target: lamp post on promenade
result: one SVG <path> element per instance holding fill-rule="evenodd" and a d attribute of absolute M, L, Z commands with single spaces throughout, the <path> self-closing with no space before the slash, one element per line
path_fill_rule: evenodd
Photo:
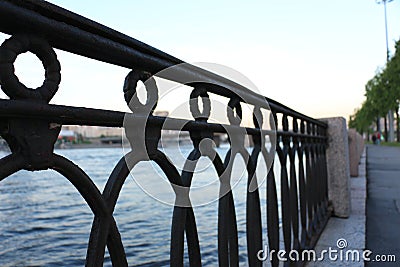
<path fill-rule="evenodd" d="M 386 44 L 386 57 L 387 63 L 389 60 L 389 51 L 388 34 L 387 19 L 386 4 L 393 1 L 394 0 L 376 0 L 376 3 L 379 4 L 383 4 L 384 6 L 384 12 L 385 24 Z M 389 142 L 393 142 L 394 140 L 394 120 L 393 111 L 391 110 L 390 109 L 388 113 L 389 125 L 389 134 L 388 138 Z M 380 123 L 378 123 L 378 130 L 380 130 Z"/>

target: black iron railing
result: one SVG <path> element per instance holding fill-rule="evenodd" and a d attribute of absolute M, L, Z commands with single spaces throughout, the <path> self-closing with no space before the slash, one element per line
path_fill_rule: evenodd
<path fill-rule="evenodd" d="M 201 254 L 194 213 L 191 204 L 189 193 L 194 170 L 197 160 L 203 156 L 210 158 L 219 176 L 220 184 L 220 193 L 218 213 L 218 257 L 220 266 L 239 266 L 238 236 L 233 195 L 230 183 L 234 156 L 241 154 L 247 164 L 248 182 L 246 209 L 248 256 L 249 266 L 262 266 L 258 252 L 263 249 L 262 232 L 267 230 L 269 251 L 279 251 L 282 239 L 285 251 L 310 249 L 314 246 L 330 215 L 327 193 L 327 172 L 325 152 L 327 145 L 327 125 L 262 96 L 228 79 L 188 64 L 163 52 L 97 23 L 46 2 L 35 0 L 0 0 L 0 31 L 12 36 L 2 44 L 0 50 L 0 74 L 1 88 L 11 99 L 0 99 L 0 124 L 1 136 L 7 141 L 12 153 L 0 160 L 0 181 L 22 169 L 32 171 L 53 169 L 67 178 L 81 194 L 93 212 L 94 218 L 85 262 L 89 266 L 102 266 L 106 245 L 114 266 L 127 266 L 124 248 L 113 215 L 120 191 L 130 171 L 138 162 L 152 160 L 160 166 L 173 187 L 176 197 L 171 229 L 170 266 L 183 266 L 185 235 L 191 266 L 201 266 Z M 133 113 L 47 104 L 57 92 L 60 82 L 60 66 L 53 48 L 132 69 L 125 81 L 124 96 Z M 114 127 L 123 127 L 132 149 L 114 168 L 102 194 L 83 170 L 67 159 L 54 153 L 54 145 L 62 125 L 84 125 Z M 157 86 L 155 76 L 191 86 L 193 90 L 189 101 L 193 120 L 186 120 L 152 116 L 158 100 Z M 158 147 L 162 130 L 188 131 L 194 147 L 183 170 L 180 174 Z M 34 53 L 43 63 L 46 73 L 45 81 L 41 87 L 34 90 L 26 87 L 15 77 L 13 63 L 18 55 L 28 51 Z M 261 153 L 268 167 L 277 163 L 280 167 L 280 177 L 276 177 L 272 167 L 267 176 L 267 229 L 262 229 L 259 190 L 255 176 L 257 160 Z M 229 125 L 208 122 L 211 106 L 209 93 L 229 98 L 227 110 Z M 214 149 L 211 141 L 216 133 L 228 133 L 231 148 L 223 161 Z M 242 102 L 253 107 L 254 127 L 241 127 Z M 141 104 L 135 93 L 138 80 L 145 82 L 148 98 L 146 104 Z M 246 135 L 251 136 L 253 147 L 251 153 L 245 148 L 244 141 Z M 278 266 L 277 252 L 271 258 L 272 266 Z M 264 119 L 271 123 L 268 129 L 262 128 Z M 275 160 L 275 149 L 267 148 L 266 142 L 276 148 L 277 160 Z M 198 98 L 202 98 L 203 108 L 198 108 Z M 287 264 L 301 265 L 305 262 L 288 262 Z M 270 118 L 266 118 L 262 111 L 269 111 Z M 174 72 L 163 71 L 173 66 Z M 280 183 L 280 192 L 277 191 L 276 181 Z M 281 216 L 282 220 L 281 231 L 278 223 Z M 279 204 L 282 212 L 280 217 L 278 211 Z"/>

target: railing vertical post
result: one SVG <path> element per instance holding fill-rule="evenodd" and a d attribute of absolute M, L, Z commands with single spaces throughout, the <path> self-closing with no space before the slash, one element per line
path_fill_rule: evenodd
<path fill-rule="evenodd" d="M 320 120 L 327 122 L 328 126 L 327 132 L 328 138 L 328 147 L 326 151 L 326 157 L 328 172 L 328 194 L 329 198 L 332 202 L 333 208 L 333 215 L 345 218 L 349 217 L 351 209 L 350 194 L 350 176 L 349 157 L 348 136 L 346 122 L 345 118 L 341 117 L 335 117 L 331 118 L 325 118 Z"/>

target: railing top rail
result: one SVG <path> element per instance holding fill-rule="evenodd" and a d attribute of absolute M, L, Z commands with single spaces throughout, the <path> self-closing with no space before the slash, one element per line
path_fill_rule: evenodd
<path fill-rule="evenodd" d="M 144 43 L 84 17 L 42 0 L 0 0 L 0 31 L 9 34 L 32 32 L 43 36 L 50 44 L 56 48 L 101 61 L 132 69 L 136 68 L 155 74 L 162 70 L 185 62 Z M 210 92 L 230 98 L 234 94 L 246 97 L 246 103 L 280 112 L 315 124 L 326 128 L 326 123 L 314 119 L 291 109 L 275 101 L 256 93 L 233 81 L 192 65 L 185 64 L 178 70 L 188 78 L 194 80 L 208 81 L 207 88 Z M 168 77 L 168 79 L 182 83 L 177 74 L 175 78 Z M 269 107 L 264 101 L 268 101 Z"/>

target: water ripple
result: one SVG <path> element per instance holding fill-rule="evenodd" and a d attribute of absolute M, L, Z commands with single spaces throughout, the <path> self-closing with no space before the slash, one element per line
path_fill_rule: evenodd
<path fill-rule="evenodd" d="M 93 217 L 90 209 L 75 188 L 65 178 L 53 171 L 45 171 L 35 172 L 21 171 L 2 181 L 0 188 L 0 266 L 80 266 L 84 265 L 88 240 Z M 114 215 L 121 234 L 127 257 L 130 266 L 169 266 L 169 249 L 172 214 L 172 207 L 156 201 L 143 192 L 129 177 L 117 203 Z M 123 155 L 121 149 L 90 149 L 60 150 L 56 152 L 71 160 L 78 165 L 91 177 L 101 192 L 114 166 Z M 201 247 L 203 266 L 214 266 L 218 263 L 217 244 L 217 234 L 218 202 L 194 208 Z M 245 265 L 247 260 L 245 206 L 246 179 L 242 179 L 234 190 L 235 201 L 239 234 L 240 260 Z M 195 185 L 201 185 L 217 179 L 213 168 L 195 175 Z M 150 165 L 142 164 L 135 169 L 135 175 L 146 175 Z M 261 193 L 263 217 L 263 222 L 265 225 L 265 193 Z M 106 251 L 105 266 L 111 266 L 110 257 Z M 227 149 L 222 148 L 218 151 L 223 159 Z M 189 147 L 183 151 L 189 154 Z M 178 165 L 183 162 L 173 162 Z"/>

